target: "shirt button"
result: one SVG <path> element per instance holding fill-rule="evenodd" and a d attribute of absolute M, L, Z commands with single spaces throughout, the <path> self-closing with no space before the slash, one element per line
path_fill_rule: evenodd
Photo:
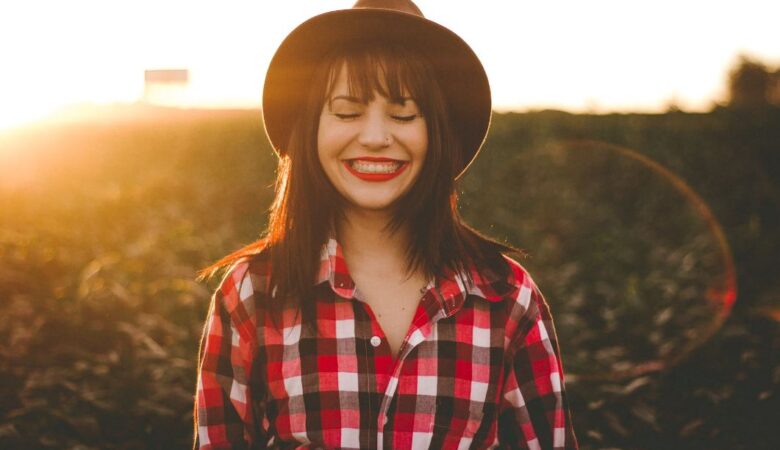
<path fill-rule="evenodd" d="M 373 336 L 372 338 L 371 336 L 370 342 L 373 347 L 378 347 L 381 343 L 381 338 L 378 336 Z"/>

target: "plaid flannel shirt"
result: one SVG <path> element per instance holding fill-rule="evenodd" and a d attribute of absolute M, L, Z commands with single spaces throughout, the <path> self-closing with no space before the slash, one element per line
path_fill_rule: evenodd
<path fill-rule="evenodd" d="M 518 263 L 506 257 L 510 276 L 497 279 L 492 272 L 469 266 L 472 284 L 463 273 L 447 273 L 428 284 L 398 355 L 393 355 L 378 322 L 350 278 L 338 244 L 332 239 L 323 249 L 317 288 L 316 317 L 318 328 L 301 326 L 301 317 L 292 309 L 286 310 L 279 321 L 266 314 L 266 303 L 271 300 L 268 259 L 262 254 L 233 266 L 214 295 L 203 336 L 196 400 L 196 443 L 200 449 L 287 448 L 453 448 L 577 449 L 564 390 L 563 373 L 554 329 L 545 300 L 527 273 Z"/>

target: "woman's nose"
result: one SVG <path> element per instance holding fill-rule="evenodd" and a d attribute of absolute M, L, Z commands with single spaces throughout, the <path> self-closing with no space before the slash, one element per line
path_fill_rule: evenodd
<path fill-rule="evenodd" d="M 373 149 L 380 149 L 389 146 L 392 141 L 392 137 L 385 118 L 380 112 L 370 111 L 365 114 L 362 128 L 358 137 L 358 142 L 365 147 Z"/>

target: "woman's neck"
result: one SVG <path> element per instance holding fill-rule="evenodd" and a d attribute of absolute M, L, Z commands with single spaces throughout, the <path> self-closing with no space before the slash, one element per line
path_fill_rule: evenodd
<path fill-rule="evenodd" d="M 382 211 L 359 211 L 349 210 L 344 213 L 344 217 L 337 225 L 338 238 L 342 248 L 351 272 L 355 269 L 375 271 L 406 270 L 406 253 L 408 246 L 409 232 L 407 227 L 403 225 L 393 233 L 386 228 L 392 218 L 392 214 Z"/>

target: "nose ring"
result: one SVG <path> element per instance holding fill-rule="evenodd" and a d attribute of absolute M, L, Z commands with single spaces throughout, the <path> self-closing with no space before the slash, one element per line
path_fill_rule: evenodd
<path fill-rule="evenodd" d="M 388 135 L 386 135 L 384 139 L 384 144 L 385 146 L 389 146 L 391 143 L 391 137 Z"/>

